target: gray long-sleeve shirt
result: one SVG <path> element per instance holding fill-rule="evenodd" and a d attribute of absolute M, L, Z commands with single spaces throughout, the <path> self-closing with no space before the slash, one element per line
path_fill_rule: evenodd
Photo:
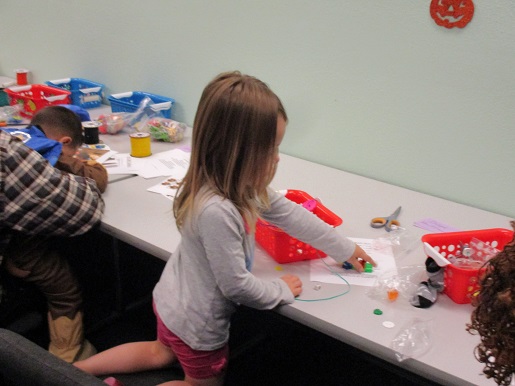
<path fill-rule="evenodd" d="M 161 277 L 154 290 L 153 295 L 157 311 L 166 326 L 192 348 L 198 350 L 212 350 L 220 348 L 228 341 L 229 335 L 230 318 L 237 304 L 241 304 L 258 309 L 271 309 L 280 304 L 292 303 L 295 299 L 284 280 L 263 280 L 256 277 L 246 268 L 253 257 L 254 243 L 254 234 L 248 234 L 243 219 L 231 201 L 213 195 L 204 202 L 197 212 L 192 225 L 187 221 L 182 228 L 182 238 L 180 244 L 167 263 Z M 292 202 L 277 192 L 269 191 L 271 207 L 261 215 L 268 222 L 281 228 L 294 237 L 324 251 L 334 259 L 343 262 L 352 256 L 355 246 L 351 240 L 341 237 L 333 228 L 299 205 Z"/>

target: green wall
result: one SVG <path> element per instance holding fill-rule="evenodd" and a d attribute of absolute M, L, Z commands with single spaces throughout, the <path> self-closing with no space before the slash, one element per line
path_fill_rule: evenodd
<path fill-rule="evenodd" d="M 80 1 L 76 0 L 0 0 L 0 75 L 13 76 L 13 68 L 29 67 L 33 83 L 68 77 L 81 77 L 106 84 L 108 93 L 141 90 L 172 97 L 178 101 L 175 118 L 191 125 L 200 94 L 205 84 L 219 72 L 236 69 L 256 76 L 267 82 L 282 99 L 291 118 L 282 152 L 390 183 L 476 207 L 514 217 L 515 79 L 515 4 L 512 0 L 475 0 L 475 16 L 466 28 L 447 29 L 436 25 L 429 13 L 430 0 L 341 0 L 337 1 L 271 0 L 149 0 L 145 1 L 99 0 Z"/>

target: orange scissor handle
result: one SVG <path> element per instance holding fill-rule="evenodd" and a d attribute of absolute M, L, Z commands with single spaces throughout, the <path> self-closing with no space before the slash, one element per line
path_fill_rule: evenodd
<path fill-rule="evenodd" d="M 372 228 L 376 228 L 385 227 L 385 230 L 389 232 L 392 229 L 391 226 L 400 226 L 400 222 L 396 219 L 399 213 L 400 213 L 401 207 L 399 207 L 396 211 L 389 216 L 387 217 L 376 217 L 372 219 L 370 224 Z"/>

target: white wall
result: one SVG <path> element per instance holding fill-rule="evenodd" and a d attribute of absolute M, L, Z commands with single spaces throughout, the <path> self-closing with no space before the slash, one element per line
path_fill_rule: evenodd
<path fill-rule="evenodd" d="M 435 24 L 429 13 L 430 0 L 309 0 L 150 0 L 144 1 L 102 0 L 0 0 L 0 75 L 13 76 L 13 68 L 29 67 L 33 83 L 67 77 L 81 77 L 106 84 L 108 93 L 141 90 L 172 97 L 178 101 L 175 118 L 191 125 L 200 94 L 206 83 L 221 71 L 237 69 L 265 80 L 283 100 L 291 119 L 282 152 L 515 218 L 514 192 L 515 104 L 515 4 L 512 0 L 475 0 L 475 17 L 465 29 L 446 29 Z"/>

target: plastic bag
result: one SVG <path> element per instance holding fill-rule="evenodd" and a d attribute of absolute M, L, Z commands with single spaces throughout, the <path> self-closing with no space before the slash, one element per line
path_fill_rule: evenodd
<path fill-rule="evenodd" d="M 103 134 L 116 134 L 122 131 L 130 133 L 137 132 L 145 132 L 150 133 L 151 137 L 157 140 L 168 142 L 179 142 L 184 138 L 184 134 L 187 128 L 185 124 L 164 117 L 161 110 L 153 108 L 154 103 L 150 97 L 145 97 L 140 102 L 136 111 L 131 113 L 125 112 L 119 112 L 110 114 L 100 115 L 98 119 L 100 123 L 99 131 Z"/>
<path fill-rule="evenodd" d="M 118 112 L 99 116 L 98 120 L 101 124 L 99 128 L 100 133 L 107 134 L 116 134 L 122 131 L 130 133 L 143 131 L 146 124 L 150 119 L 163 118 L 161 111 L 156 111 L 151 107 L 154 103 L 151 98 L 145 97 L 140 102 L 136 111 L 134 112 Z"/>
<path fill-rule="evenodd" d="M 133 131 L 139 132 L 143 132 L 147 122 L 152 119 L 160 118 L 164 118 L 162 111 L 153 109 L 152 106 L 154 103 L 151 98 L 145 96 L 140 102 L 136 111 L 129 118 L 128 124 Z"/>
<path fill-rule="evenodd" d="M 399 226 L 392 225 L 392 229 L 390 232 L 386 232 L 382 235 L 373 240 L 372 246 L 375 250 L 379 250 L 383 249 L 387 247 L 391 247 L 395 258 L 399 259 L 405 255 L 419 245 L 419 239 L 412 234 L 409 233 L 406 229 Z"/>
<path fill-rule="evenodd" d="M 164 118 L 152 118 L 147 121 L 145 125 L 142 129 L 142 131 L 149 132 L 152 138 L 162 141 L 167 142 L 179 142 L 184 138 L 184 134 L 187 127 L 184 123 L 177 122 L 173 120 Z"/>
<path fill-rule="evenodd" d="M 431 349 L 432 335 L 432 331 L 431 321 L 415 318 L 406 324 L 392 341 L 391 347 L 395 351 L 396 359 L 400 362 L 410 358 L 416 358 L 421 356 Z"/>
<path fill-rule="evenodd" d="M 100 122 L 99 132 L 103 134 L 116 134 L 122 131 L 127 127 L 128 127 L 129 123 L 132 113 L 114 113 L 110 114 L 100 115 L 97 120 Z"/>
<path fill-rule="evenodd" d="M 151 137 L 157 140 L 168 142 L 180 142 L 184 137 L 184 133 L 187 127 L 185 124 L 169 119 L 164 117 L 161 110 L 157 110 L 152 107 L 154 103 L 151 98 L 145 96 L 141 101 L 136 112 L 129 118 L 128 125 L 134 130 L 140 132 L 146 132 L 150 133 Z"/>
<path fill-rule="evenodd" d="M 451 254 L 446 258 L 455 266 L 464 269 L 479 269 L 490 259 L 499 253 L 501 251 L 491 245 L 476 238 L 471 238 L 470 242 L 465 244 L 463 242 L 455 255 Z"/>
<path fill-rule="evenodd" d="M 16 106 L 6 106 L 0 107 L 0 122 L 4 122 L 7 124 L 15 124 L 20 123 L 24 120 L 23 119 L 20 114 L 20 110 L 21 111 L 23 106 L 19 104 L 14 105 Z"/>
<path fill-rule="evenodd" d="M 368 289 L 367 294 L 371 297 L 377 300 L 386 300 L 390 302 L 393 302 L 397 300 L 399 296 L 409 300 L 417 290 L 419 282 L 426 279 L 426 274 L 425 267 L 421 265 L 415 265 L 411 266 L 406 266 L 398 268 L 397 271 L 388 271 L 377 277 L 376 281 L 373 286 Z"/>

